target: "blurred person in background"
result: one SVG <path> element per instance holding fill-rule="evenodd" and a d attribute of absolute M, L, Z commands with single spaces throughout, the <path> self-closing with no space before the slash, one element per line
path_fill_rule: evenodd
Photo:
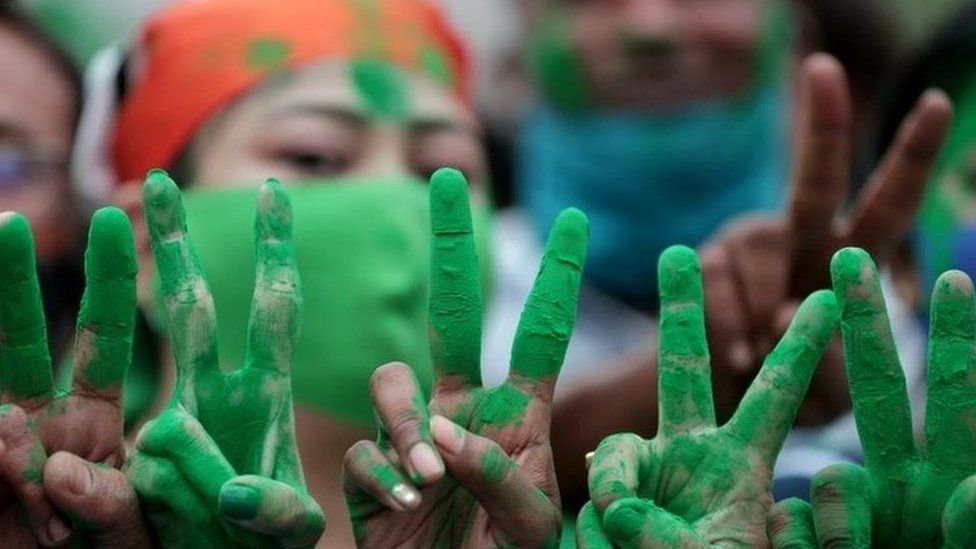
<path fill-rule="evenodd" d="M 929 87 L 940 87 L 951 97 L 956 106 L 956 120 L 931 175 L 915 231 L 901 246 L 893 264 L 894 279 L 898 294 L 914 317 L 913 327 L 924 334 L 927 327 L 928 298 L 940 273 L 950 269 L 961 269 L 971 276 L 976 275 L 976 78 L 972 74 L 972 68 L 976 62 L 976 3 L 968 2 L 948 17 L 906 66 L 891 88 L 879 131 L 879 149 L 894 140 L 898 120 L 911 108 L 911 96 Z"/>
<path fill-rule="evenodd" d="M 92 70 L 92 100 L 83 127 L 87 137 L 78 166 L 86 174 L 85 191 L 89 201 L 114 200 L 132 216 L 140 265 L 139 302 L 147 322 L 137 340 L 133 369 L 164 371 L 163 396 L 172 382 L 172 364 L 164 337 L 167 318 L 160 304 L 138 183 L 150 168 L 164 167 L 184 189 L 189 231 L 213 292 L 218 322 L 219 357 L 223 365 L 241 364 L 252 289 L 253 214 L 258 185 L 268 176 L 285 182 L 294 208 L 294 240 L 304 296 L 303 326 L 292 367 L 298 442 L 310 490 L 329 517 L 327 544 L 346 547 L 353 542 L 340 484 L 341 458 L 353 443 L 375 432 L 368 383 L 374 368 L 393 359 L 410 364 L 427 388 L 431 378 L 427 333 L 428 225 L 426 178 L 440 166 L 462 169 L 470 182 L 477 232 L 484 236 L 488 209 L 487 172 L 478 126 L 467 100 L 468 63 L 463 46 L 436 8 L 421 0 L 364 1 L 356 0 L 213 0 L 183 3 L 162 11 L 145 25 L 129 52 L 108 51 L 95 60 Z M 412 451 L 412 470 L 430 474 L 444 466 L 430 448 Z M 487 261 L 487 246 L 481 245 L 483 263 Z"/>
<path fill-rule="evenodd" d="M 825 45 L 831 10 L 792 10 L 793 4 L 774 0 L 744 0 L 733 2 L 679 2 L 667 0 L 614 0 L 588 2 L 527 0 L 521 3 L 530 31 L 526 56 L 539 94 L 524 120 L 516 144 L 516 209 L 496 218 L 496 300 L 490 314 L 485 364 L 498 364 L 514 327 L 510 321 L 532 278 L 528 267 L 539 252 L 540 232 L 560 208 L 572 205 L 586 211 L 592 222 L 592 238 L 580 298 L 579 318 L 557 393 L 552 439 L 564 497 L 571 504 L 583 493 L 586 475 L 582 456 L 611 431 L 652 432 L 656 395 L 646 393 L 656 369 L 656 262 L 661 249 L 675 242 L 702 248 L 717 413 L 724 418 L 733 408 L 800 297 L 829 283 L 826 264 L 839 243 L 872 238 L 885 231 L 894 237 L 906 228 L 879 219 L 895 195 L 906 198 L 897 210 L 911 219 L 915 196 L 948 122 L 951 107 L 940 93 L 927 96 L 906 123 L 906 130 L 859 199 L 851 223 L 835 234 L 830 222 L 848 194 L 849 173 L 859 172 L 851 158 L 854 127 L 871 119 L 852 116 L 850 85 L 838 61 L 826 55 L 813 56 L 800 67 L 799 59 Z M 835 344 L 800 416 L 801 423 L 824 425 L 848 413 L 842 361 Z M 840 457 L 832 450 L 815 459 L 789 456 L 789 442 L 783 461 L 802 461 L 812 475 L 823 463 Z M 858 70 L 854 98 L 858 103 L 875 92 L 869 71 Z M 504 371 L 486 372 L 486 381 L 498 381 Z M 868 33 L 883 45 L 886 32 Z"/>
<path fill-rule="evenodd" d="M 0 72 L 5 76 L 0 79 L 0 210 L 21 211 L 31 223 L 37 248 L 37 260 L 48 326 L 49 342 L 54 359 L 58 360 L 74 333 L 74 322 L 83 284 L 80 259 L 84 228 L 75 212 L 69 178 L 69 159 L 81 105 L 81 87 L 79 75 L 60 49 L 41 33 L 16 4 L 5 0 L 0 6 Z"/>

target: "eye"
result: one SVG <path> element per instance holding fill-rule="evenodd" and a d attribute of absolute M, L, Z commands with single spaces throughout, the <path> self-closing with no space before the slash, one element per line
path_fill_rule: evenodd
<path fill-rule="evenodd" d="M 313 176 L 318 175 L 336 175 L 347 171 L 351 165 L 351 159 L 349 155 L 340 151 L 297 149 L 284 149 L 275 154 L 276 160 L 298 174 Z"/>

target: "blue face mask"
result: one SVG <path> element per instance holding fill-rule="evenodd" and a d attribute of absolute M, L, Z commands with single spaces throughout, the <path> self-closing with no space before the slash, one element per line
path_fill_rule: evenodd
<path fill-rule="evenodd" d="M 696 105 L 680 112 L 661 115 L 627 113 L 617 114 L 562 112 L 544 104 L 526 122 L 519 137 L 518 199 L 529 213 L 538 235 L 544 235 L 562 207 L 575 206 L 586 212 L 592 226 L 585 276 L 592 285 L 639 308 L 652 308 L 656 305 L 658 255 L 671 244 L 699 245 L 729 219 L 748 212 L 777 210 L 786 188 L 787 136 L 786 91 L 777 85 L 758 89 L 748 98 L 722 103 Z"/>

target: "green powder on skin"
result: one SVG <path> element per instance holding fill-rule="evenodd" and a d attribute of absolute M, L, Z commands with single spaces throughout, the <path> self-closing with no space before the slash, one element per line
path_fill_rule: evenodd
<path fill-rule="evenodd" d="M 522 313 L 513 344 L 511 369 L 513 373 L 538 380 L 555 377 L 561 367 L 576 318 L 578 294 L 584 259 L 586 254 L 589 228 L 586 216 L 577 209 L 570 208 L 562 212 L 557 219 L 545 249 L 542 262 L 529 298 Z"/>
<path fill-rule="evenodd" d="M 703 295 L 700 266 L 695 251 L 683 246 L 675 246 L 663 252 L 659 264 L 659 273 L 661 304 L 659 350 L 659 394 L 667 398 L 659 398 L 659 413 L 662 432 L 668 435 L 688 421 L 695 421 L 699 418 L 713 424 L 715 415 L 712 395 L 708 347 L 704 327 Z"/>
<path fill-rule="evenodd" d="M 11 213 L 0 219 L 0 324 L 2 331 L 3 344 L 0 348 L 3 354 L 0 358 L 0 376 L 3 394 L 8 397 L 35 398 L 49 397 L 53 391 L 53 382 L 44 315 L 34 256 L 34 244 L 28 222 L 22 214 Z"/>
<path fill-rule="evenodd" d="M 508 469 L 515 466 L 514 462 L 508 456 L 504 454 L 496 447 L 492 447 L 483 455 L 481 464 L 483 477 L 486 482 L 493 484 L 500 482 L 505 476 Z"/>
<path fill-rule="evenodd" d="M 563 12 L 561 8 L 551 7 L 532 34 L 527 52 L 529 66 L 534 69 L 539 83 L 550 100 L 558 106 L 573 110 L 581 110 L 593 104 L 592 92 L 587 82 L 582 63 L 574 51 L 570 38 L 569 15 Z"/>
<path fill-rule="evenodd" d="M 402 120 L 407 116 L 409 108 L 407 91 L 404 80 L 397 67 L 384 60 L 366 57 L 362 57 L 352 61 L 350 65 L 350 72 L 354 87 L 363 106 L 372 114 L 381 118 L 395 120 Z"/>
<path fill-rule="evenodd" d="M 530 399 L 530 395 L 506 383 L 491 392 L 490 397 L 485 399 L 478 408 L 477 416 L 481 423 L 498 426 L 508 424 L 520 419 Z"/>
<path fill-rule="evenodd" d="M 135 322 L 136 278 L 137 267 L 131 225 L 124 212 L 116 208 L 105 208 L 94 214 L 89 235 L 89 246 L 85 256 L 86 286 L 78 319 L 78 351 L 75 357 L 75 378 L 81 377 L 86 385 L 94 389 L 121 388 L 131 359 L 132 337 Z"/>
<path fill-rule="evenodd" d="M 435 368 L 439 375 L 457 375 L 472 385 L 480 384 L 481 325 L 483 312 L 482 293 L 478 272 L 477 254 L 472 235 L 472 225 L 468 199 L 467 183 L 459 171 L 445 168 L 437 171 L 431 178 L 430 200 L 432 237 L 431 246 L 430 299 L 429 318 L 433 329 L 431 336 L 431 354 Z"/>

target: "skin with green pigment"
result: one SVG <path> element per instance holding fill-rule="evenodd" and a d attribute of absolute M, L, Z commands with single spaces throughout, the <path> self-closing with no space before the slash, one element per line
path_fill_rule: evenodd
<path fill-rule="evenodd" d="M 819 290 L 802 303 L 785 335 L 768 357 L 729 423 L 717 428 L 711 396 L 710 364 L 704 325 L 703 296 L 700 267 L 694 251 L 678 245 L 663 252 L 659 265 L 661 303 L 659 365 L 659 423 L 657 436 L 650 441 L 631 434 L 616 434 L 604 440 L 596 450 L 589 472 L 590 496 L 597 517 L 588 516 L 577 536 L 591 547 L 608 547 L 603 537 L 622 547 L 708 547 L 767 547 L 765 516 L 773 501 L 770 491 L 773 465 L 802 401 L 816 365 L 836 328 L 839 312 L 832 292 Z M 598 518 L 602 522 L 602 532 L 593 527 Z"/>
<path fill-rule="evenodd" d="M 814 476 L 812 487 L 812 517 L 819 544 L 841 543 L 856 547 L 972 547 L 976 506 L 976 355 L 976 311 L 971 280 L 962 271 L 948 271 L 937 280 L 932 296 L 928 362 L 924 446 L 915 444 L 904 375 L 896 351 L 875 265 L 866 251 L 848 247 L 836 253 L 830 266 L 835 290 L 842 309 L 842 331 L 854 413 L 865 457 L 865 466 L 845 465 L 832 466 Z M 799 506 L 780 513 L 793 515 L 806 512 Z"/>
<path fill-rule="evenodd" d="M 363 440 L 348 452 L 343 473 L 346 497 L 360 547 L 418 546 L 435 547 L 555 546 L 561 533 L 559 503 L 549 438 L 552 393 L 575 320 L 578 292 L 588 236 L 588 222 L 578 210 L 564 210 L 553 227 L 535 284 L 524 309 L 515 338 L 508 381 L 496 389 L 481 387 L 480 362 L 482 291 L 472 230 L 466 181 L 458 170 L 442 169 L 431 178 L 431 224 L 432 228 L 430 297 L 431 351 L 435 372 L 435 386 L 429 404 L 417 403 L 421 389 L 406 365 L 386 365 L 374 374 L 373 393 L 383 431 L 377 444 Z M 437 447 L 448 474 L 442 478 L 413 483 L 404 465 L 409 448 L 396 448 L 398 437 L 402 438 L 404 414 L 383 413 L 383 393 L 409 385 L 413 395 L 410 424 L 424 425 L 416 431 L 415 440 Z M 426 427 L 434 413 L 455 423 L 446 435 L 470 454 L 456 453 L 439 439 L 435 446 Z M 412 494 L 414 507 L 405 506 L 388 480 L 391 472 L 399 479 L 399 492 Z M 468 462 L 460 458 L 461 454 L 472 456 Z"/>
<path fill-rule="evenodd" d="M 402 119 L 407 115 L 409 103 L 406 89 L 397 68 L 387 61 L 380 59 L 361 58 L 351 61 L 350 66 L 352 81 L 361 100 L 369 111 L 382 118 L 398 120 Z"/>
<path fill-rule="evenodd" d="M 533 34 L 527 52 L 529 65 L 535 71 L 537 79 L 550 99 L 558 106 L 569 109 L 583 109 L 593 104 L 592 91 L 589 87 L 582 63 L 573 50 L 569 34 L 569 15 L 556 11 L 563 8 L 550 6 L 546 8 L 549 12 L 540 26 Z"/>
<path fill-rule="evenodd" d="M 185 213 L 177 186 L 162 170 L 149 173 L 144 188 L 144 199 L 155 262 L 167 308 L 170 339 L 177 370 L 176 388 L 165 410 L 140 431 L 135 452 L 126 464 L 126 473 L 147 509 L 156 536 L 166 547 L 230 546 L 313 546 L 325 528 L 321 509 L 308 495 L 295 442 L 290 381 L 291 354 L 299 330 L 301 298 L 291 239 L 291 207 L 282 187 L 271 179 L 259 192 L 255 230 L 256 280 L 247 339 L 247 355 L 241 368 L 222 370 L 216 351 L 216 321 L 213 301 L 186 230 Z"/>
<path fill-rule="evenodd" d="M 86 285 L 79 316 L 73 354 L 72 381 L 64 391 L 54 389 L 42 302 L 36 272 L 33 241 L 27 220 L 19 214 L 0 213 L 0 394 L 0 437 L 6 450 L 0 454 L 0 495 L 0 523 L 5 541 L 33 545 L 38 538 L 30 530 L 43 531 L 54 509 L 43 492 L 42 475 L 48 456 L 61 450 L 91 462 L 119 468 L 125 457 L 121 403 L 122 388 L 130 360 L 136 303 L 135 278 L 137 269 L 130 222 L 121 210 L 106 207 L 93 215 L 85 259 Z M 75 541 L 83 542 L 89 538 L 83 525 L 76 525 Z"/>

